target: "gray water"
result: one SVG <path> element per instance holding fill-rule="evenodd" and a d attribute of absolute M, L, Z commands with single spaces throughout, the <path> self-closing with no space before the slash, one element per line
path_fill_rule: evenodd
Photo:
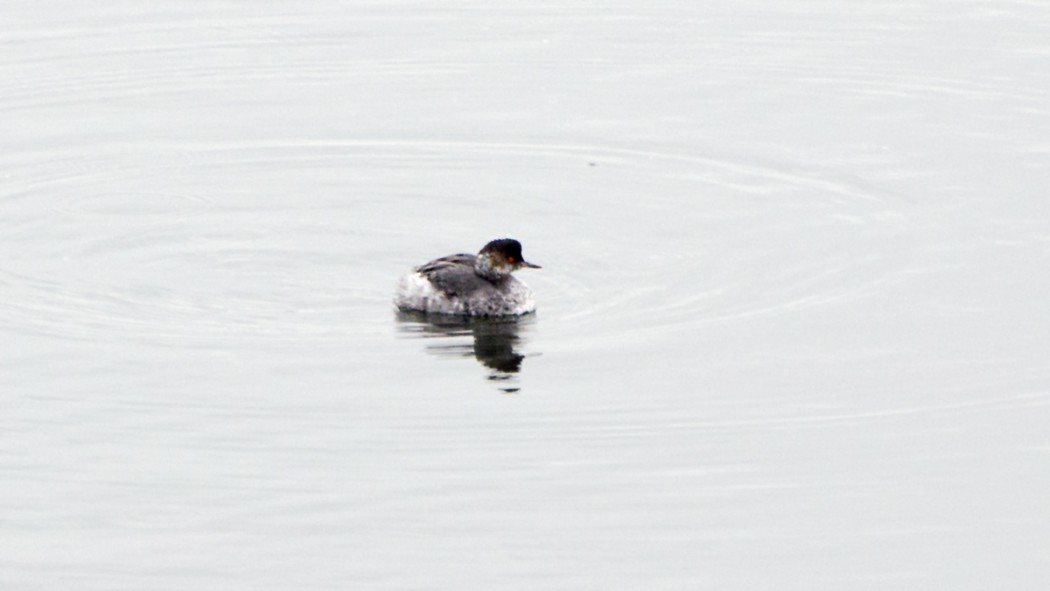
<path fill-rule="evenodd" d="M 1043 589 L 1050 574 L 1050 200 L 1050 5 L 1043 2 L 746 1 L 728 4 L 657 2 L 432 2 L 22 3 L 0 9 L 0 471 L 0 589 Z M 397 276 L 434 256 L 473 250 L 503 234 L 517 237 L 541 269 L 518 274 L 538 293 L 538 313 L 517 323 L 443 323 L 396 315 L 390 300 Z"/>

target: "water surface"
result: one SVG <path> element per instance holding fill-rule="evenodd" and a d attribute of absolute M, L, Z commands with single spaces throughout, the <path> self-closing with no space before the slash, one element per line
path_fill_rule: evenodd
<path fill-rule="evenodd" d="M 1050 256 L 1050 9 L 1036 2 L 869 2 L 862 7 L 800 0 L 711 6 L 676 3 L 241 3 L 179 7 L 137 2 L 7 7 L 0 39 L 0 295 L 0 477 L 0 586 L 15 589 L 650 588 L 673 589 L 1039 589 L 1049 575 L 1050 317 L 1046 313 Z M 540 270 L 519 274 L 537 292 L 539 312 L 516 322 L 456 322 L 398 315 L 389 302 L 399 274 L 437 256 L 477 249 L 503 234 L 517 237 Z"/>

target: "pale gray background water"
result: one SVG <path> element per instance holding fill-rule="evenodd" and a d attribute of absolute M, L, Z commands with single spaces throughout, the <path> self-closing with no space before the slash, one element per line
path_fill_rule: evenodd
<path fill-rule="evenodd" d="M 0 8 L 0 570 L 2 589 L 1043 589 L 1050 574 L 1050 201 L 1050 4 L 1041 1 L 657 2 L 431 2 L 21 3 Z M 396 319 L 389 302 L 395 279 L 413 264 L 514 234 L 543 270 L 521 273 L 538 294 L 540 312 L 501 341 L 524 357 L 519 374 L 502 374 L 474 359 L 472 334 Z"/>

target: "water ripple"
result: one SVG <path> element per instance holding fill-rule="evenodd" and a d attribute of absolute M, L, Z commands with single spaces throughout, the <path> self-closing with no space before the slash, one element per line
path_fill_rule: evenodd
<path fill-rule="evenodd" d="M 392 278 L 413 260 L 385 269 L 370 263 L 390 263 L 404 254 L 382 247 L 367 258 L 343 252 L 342 234 L 352 230 L 360 236 L 349 248 L 363 248 L 371 237 L 384 243 L 455 226 L 456 212 L 477 208 L 476 197 L 442 195 L 449 217 L 414 215 L 412 202 L 426 197 L 383 185 L 383 170 L 411 170 L 418 186 L 436 178 L 468 177 L 490 169 L 531 177 L 536 170 L 557 170 L 571 183 L 600 183 L 604 188 L 565 201 L 554 194 L 531 194 L 538 209 L 525 220 L 528 226 L 585 224 L 589 231 L 546 236 L 558 252 L 546 252 L 548 270 L 531 277 L 561 322 L 580 323 L 582 330 L 613 317 L 618 328 L 645 333 L 762 314 L 782 313 L 862 296 L 905 273 L 888 241 L 906 248 L 913 215 L 909 204 L 863 185 L 808 170 L 663 150 L 581 144 L 505 143 L 364 139 L 267 142 L 149 144 L 148 152 L 168 156 L 94 176 L 88 173 L 22 179 L 0 202 L 24 230 L 6 236 L 16 243 L 44 234 L 54 267 L 46 277 L 31 269 L 6 272 L 3 279 L 23 292 L 9 320 L 75 337 L 112 329 L 172 335 L 244 330 L 254 334 L 279 333 L 289 327 L 281 318 L 311 309 L 319 321 L 337 313 L 332 303 L 345 294 L 361 306 L 385 303 L 388 286 L 339 281 L 343 294 L 332 291 L 331 278 L 350 271 L 340 258 L 347 254 L 364 276 Z M 347 199 L 324 188 L 326 183 L 360 184 L 388 197 L 379 200 L 360 195 Z M 603 229 L 635 232 L 627 243 L 613 239 L 595 244 L 587 236 Z M 169 191 L 156 191 L 142 175 L 180 181 Z M 302 196 L 277 197 L 265 184 L 273 181 Z M 352 211 L 366 206 L 372 217 L 369 224 L 354 223 Z M 250 174 L 254 195 L 236 187 Z M 296 331 L 326 332 L 326 327 L 298 325 Z"/>

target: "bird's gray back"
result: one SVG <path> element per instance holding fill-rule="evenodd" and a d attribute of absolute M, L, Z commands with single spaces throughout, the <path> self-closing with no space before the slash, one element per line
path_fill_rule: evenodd
<path fill-rule="evenodd" d="M 435 287 L 452 296 L 463 296 L 487 287 L 492 288 L 492 283 L 474 272 L 474 265 L 477 257 L 472 254 L 456 254 L 433 260 L 417 268 L 416 271 L 428 279 Z"/>

